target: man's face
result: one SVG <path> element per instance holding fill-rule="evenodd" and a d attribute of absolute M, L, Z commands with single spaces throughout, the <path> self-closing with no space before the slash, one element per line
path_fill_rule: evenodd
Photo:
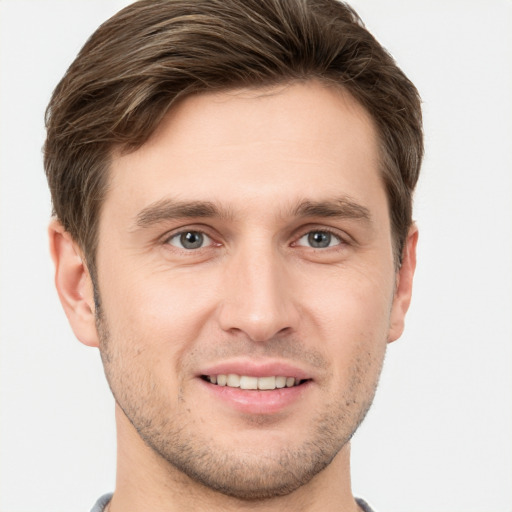
<path fill-rule="evenodd" d="M 108 194 L 101 214 L 97 263 L 101 314 L 97 322 L 107 377 L 126 424 L 130 421 L 144 441 L 167 463 L 207 486 L 241 498 L 260 498 L 290 492 L 324 469 L 349 440 L 372 402 L 387 343 L 398 336 L 403 315 L 394 294 L 397 278 L 394 266 L 387 199 L 379 171 L 378 145 L 374 128 L 366 112 L 347 94 L 312 82 L 271 89 L 196 95 L 183 100 L 167 116 L 153 137 L 139 151 L 114 157 Z"/>

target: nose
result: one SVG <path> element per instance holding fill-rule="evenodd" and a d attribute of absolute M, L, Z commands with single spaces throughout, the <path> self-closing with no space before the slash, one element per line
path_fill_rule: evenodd
<path fill-rule="evenodd" d="M 297 329 L 300 316 L 297 299 L 294 295 L 294 289 L 290 271 L 286 264 L 284 257 L 270 247 L 260 248 L 256 250 L 241 250 L 230 258 L 225 269 L 222 297 L 218 315 L 220 326 L 224 331 L 236 334 L 243 333 L 251 340 L 257 342 L 264 342 L 273 338 L 277 335 L 289 334 Z"/>

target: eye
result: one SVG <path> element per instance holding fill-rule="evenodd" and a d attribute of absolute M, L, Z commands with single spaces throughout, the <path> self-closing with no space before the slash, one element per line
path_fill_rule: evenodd
<path fill-rule="evenodd" d="M 298 240 L 297 245 L 302 246 L 308 246 L 313 248 L 320 249 L 341 245 L 342 241 L 339 237 L 328 231 L 321 230 L 309 231 Z"/>
<path fill-rule="evenodd" d="M 211 238 L 205 234 L 199 231 L 185 231 L 176 234 L 170 237 L 166 242 L 173 246 L 181 249 L 190 250 L 198 249 L 202 248 L 211 244 L 212 242 Z"/>

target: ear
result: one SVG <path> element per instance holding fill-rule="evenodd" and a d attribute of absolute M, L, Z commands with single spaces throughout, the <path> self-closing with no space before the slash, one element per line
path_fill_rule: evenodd
<path fill-rule="evenodd" d="M 55 284 L 61 302 L 72 329 L 77 338 L 84 344 L 89 346 L 98 347 L 99 341 L 96 328 L 94 310 L 94 299 L 92 282 L 81 251 L 70 235 L 58 220 L 53 220 L 50 224 L 48 230 L 51 255 L 55 265 Z"/>
<path fill-rule="evenodd" d="M 399 338 L 403 332 L 404 328 L 405 317 L 410 305 L 412 290 L 413 278 L 416 266 L 416 249 L 418 237 L 418 228 L 413 224 L 410 229 L 402 253 L 402 263 L 400 268 L 397 272 L 395 293 L 392 306 L 388 336 L 388 342 L 392 342 Z"/>

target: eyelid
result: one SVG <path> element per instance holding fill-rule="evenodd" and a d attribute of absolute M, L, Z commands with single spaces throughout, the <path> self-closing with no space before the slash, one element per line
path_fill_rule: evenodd
<path fill-rule="evenodd" d="M 307 233 L 298 239 L 296 245 L 300 247 L 305 247 L 317 250 L 325 250 L 329 249 L 343 245 L 343 240 L 339 237 L 331 232 L 325 231 L 316 231 L 318 233 L 325 233 L 330 235 L 329 244 L 324 247 L 316 247 L 311 245 L 307 242 L 301 243 L 302 240 L 308 238 L 311 233 L 315 233 L 315 231 L 311 231 L 311 232 Z"/>
<path fill-rule="evenodd" d="M 209 226 L 201 224 L 186 225 L 175 228 L 165 233 L 160 239 L 163 245 L 170 245 L 179 250 L 190 252 L 192 250 L 183 249 L 169 243 L 171 239 L 188 232 L 195 232 L 200 233 L 209 239 L 209 243 L 199 249 L 206 249 L 213 246 L 220 246 L 224 244 L 217 240 L 221 237 L 216 233 L 212 233 L 213 229 Z M 314 224 L 299 227 L 295 232 L 291 246 L 299 246 L 298 241 L 305 236 L 312 232 L 323 232 L 328 233 L 337 239 L 339 243 L 333 246 L 324 249 L 337 247 L 341 245 L 351 245 L 356 242 L 351 236 L 344 231 L 329 226 Z M 299 247 L 307 247 L 304 244 Z"/>
<path fill-rule="evenodd" d="M 198 231 L 192 230 L 184 230 L 186 231 L 179 232 L 172 235 L 168 238 L 166 243 L 173 246 L 179 249 L 190 250 L 195 250 L 204 249 L 204 248 L 212 245 L 213 240 L 206 234 Z M 183 244 L 178 245 L 173 243 L 174 240 L 179 241 L 182 235 L 188 233 L 195 233 L 200 234 L 203 238 L 203 244 L 199 247 L 193 249 L 189 249 L 181 246 Z"/>
<path fill-rule="evenodd" d="M 306 247 L 308 246 L 300 245 L 297 243 L 305 236 L 313 232 L 323 232 L 328 233 L 334 237 L 339 240 L 339 244 L 329 247 L 322 249 L 332 248 L 337 247 L 341 245 L 349 245 L 353 241 L 351 237 L 344 232 L 334 228 L 328 226 L 316 225 L 308 225 L 298 230 L 297 234 L 294 238 L 295 241 L 291 245 L 293 246 Z"/>
<path fill-rule="evenodd" d="M 212 246 L 221 245 L 216 239 L 219 238 L 212 234 L 212 229 L 209 229 L 208 226 L 202 225 L 184 225 L 186 226 L 181 226 L 165 233 L 160 239 L 163 245 L 170 245 L 175 248 L 179 250 L 185 250 L 190 253 L 190 250 L 184 249 L 170 243 L 170 240 L 181 235 L 185 233 L 192 232 L 201 234 L 210 241 L 206 246 L 199 248 L 201 249 L 205 249 Z"/>

